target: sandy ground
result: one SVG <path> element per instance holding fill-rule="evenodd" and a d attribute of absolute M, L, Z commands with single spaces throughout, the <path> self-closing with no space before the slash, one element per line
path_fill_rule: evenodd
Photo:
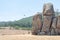
<path fill-rule="evenodd" d="M 31 30 L 14 30 L 4 29 L 0 29 L 0 35 L 20 35 L 31 34 Z"/>
<path fill-rule="evenodd" d="M 40 36 L 36 35 L 31 35 L 31 30 L 14 30 L 4 29 L 0 29 L 0 40 L 60 40 L 60 36 L 50 36 L 38 35 Z"/>
<path fill-rule="evenodd" d="M 28 35 L 0 35 L 0 40 L 60 40 L 60 36 L 40 36 Z"/>

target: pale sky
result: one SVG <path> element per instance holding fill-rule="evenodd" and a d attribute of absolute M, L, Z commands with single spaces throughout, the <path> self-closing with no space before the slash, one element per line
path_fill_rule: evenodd
<path fill-rule="evenodd" d="M 0 21 L 12 21 L 21 19 L 27 17 L 32 16 L 36 14 L 36 12 L 42 12 L 43 8 L 43 4 L 45 3 L 49 3 L 48 2 L 53 4 L 54 5 L 54 9 L 56 12 L 56 9 L 59 9 L 60 12 L 60 0 L 0 0 Z M 25 15 L 25 16 L 24 17 L 24 15 Z"/>

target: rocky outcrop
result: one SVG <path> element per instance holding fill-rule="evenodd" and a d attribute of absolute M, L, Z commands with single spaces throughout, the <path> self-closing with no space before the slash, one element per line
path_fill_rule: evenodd
<path fill-rule="evenodd" d="M 38 14 L 34 15 L 32 23 L 33 27 L 32 25 L 32 34 L 37 35 L 60 35 L 60 16 L 58 16 L 56 17 L 54 13 L 54 11 L 53 4 L 49 3 L 45 4 L 44 3 L 43 10 L 43 16 L 40 14 Z"/>
<path fill-rule="evenodd" d="M 40 15 L 38 11 L 37 14 L 33 16 L 32 27 L 32 34 L 33 34 L 37 35 L 38 31 L 39 33 L 42 26 L 42 16 L 41 13 Z"/>
<path fill-rule="evenodd" d="M 57 31 L 57 32 L 60 36 L 60 16 L 58 16 L 57 19 L 57 29 L 56 27 Z"/>
<path fill-rule="evenodd" d="M 43 10 L 43 15 L 47 16 L 48 14 L 48 16 L 53 15 L 54 15 L 54 11 L 53 4 L 49 3 L 45 4 L 44 3 Z"/>
<path fill-rule="evenodd" d="M 51 28 L 51 35 L 56 35 L 57 34 L 56 30 L 57 31 L 56 29 L 57 25 L 57 18 L 55 17 L 54 16 Z"/>
<path fill-rule="evenodd" d="M 45 32 L 47 35 L 47 33 L 51 31 L 50 30 L 52 23 L 51 25 L 52 21 L 52 18 L 54 17 L 50 16 L 42 16 L 44 17 L 43 21 L 42 32 Z"/>
<path fill-rule="evenodd" d="M 54 16 L 54 12 L 53 5 L 50 3 L 46 4 L 44 4 L 43 9 L 43 21 L 42 32 L 46 32 L 44 33 L 50 35 L 51 33 L 51 29 Z"/>

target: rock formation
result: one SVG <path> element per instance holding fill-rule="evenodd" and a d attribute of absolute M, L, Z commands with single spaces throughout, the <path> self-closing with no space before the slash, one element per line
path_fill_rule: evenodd
<path fill-rule="evenodd" d="M 51 28 L 51 35 L 56 35 L 57 34 L 56 31 L 57 23 L 57 19 L 58 18 L 54 17 Z"/>
<path fill-rule="evenodd" d="M 38 11 L 37 14 L 33 16 L 32 27 L 33 25 L 32 30 L 32 34 L 33 34 L 37 35 L 38 31 L 39 33 L 42 26 L 42 16 L 41 13 L 40 15 Z"/>
<path fill-rule="evenodd" d="M 43 8 L 43 21 L 42 32 L 45 32 L 45 34 L 50 34 L 51 30 L 52 23 L 53 21 L 54 13 L 54 9 L 52 4 L 50 3 L 46 4 L 45 4 Z"/>
<path fill-rule="evenodd" d="M 50 16 L 42 16 L 44 17 L 42 29 L 42 32 L 45 32 L 47 35 L 47 33 L 51 31 L 50 30 L 52 23 L 51 25 L 52 21 L 52 18 L 54 17 Z"/>
<path fill-rule="evenodd" d="M 33 27 L 32 25 L 32 34 L 35 35 L 60 35 L 60 16 L 56 17 L 55 16 L 54 11 L 53 4 L 49 3 L 45 4 L 44 3 L 43 10 L 43 16 L 40 14 L 38 14 L 34 15 L 32 23 Z M 42 19 L 42 17 L 43 17 L 43 18 Z"/>
<path fill-rule="evenodd" d="M 60 36 L 60 16 L 58 16 L 57 19 L 57 29 L 56 27 L 57 31 L 57 32 Z"/>
<path fill-rule="evenodd" d="M 49 3 L 45 4 L 44 3 L 43 10 L 43 15 L 47 16 L 47 15 L 51 16 L 49 15 L 54 15 L 54 11 L 53 4 Z"/>

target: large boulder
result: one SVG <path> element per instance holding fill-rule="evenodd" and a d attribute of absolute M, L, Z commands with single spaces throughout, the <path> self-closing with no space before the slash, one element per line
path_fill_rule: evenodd
<path fill-rule="evenodd" d="M 60 16 L 58 16 L 57 19 L 57 32 L 60 36 Z"/>
<path fill-rule="evenodd" d="M 42 15 L 38 13 L 37 14 L 33 16 L 32 27 L 32 33 L 33 35 L 37 35 L 39 33 L 42 26 Z"/>
<path fill-rule="evenodd" d="M 49 3 L 45 4 L 44 3 L 43 10 L 43 15 L 48 15 L 46 16 L 54 15 L 54 11 L 53 4 Z"/>
<path fill-rule="evenodd" d="M 57 33 L 56 26 L 57 28 L 57 17 L 55 17 L 54 16 L 53 21 L 51 28 L 51 35 L 56 35 Z"/>
<path fill-rule="evenodd" d="M 57 28 L 59 28 L 60 30 L 60 16 L 58 16 L 57 19 L 58 19 L 57 22 Z"/>
<path fill-rule="evenodd" d="M 56 29 L 57 25 L 57 17 L 54 17 L 53 19 L 52 28 Z"/>
<path fill-rule="evenodd" d="M 45 32 L 47 35 L 49 33 L 50 35 L 50 30 L 52 23 L 53 16 L 43 16 L 43 21 L 42 32 Z"/>
<path fill-rule="evenodd" d="M 50 33 L 54 31 L 53 30 L 51 27 L 52 27 L 52 24 L 54 16 L 55 16 L 54 11 L 53 4 L 49 3 L 45 4 L 44 3 L 43 10 L 43 21 L 42 32 L 45 32 L 45 34 L 50 35 L 52 34 Z M 52 30 L 52 31 L 51 31 L 51 30 Z"/>

